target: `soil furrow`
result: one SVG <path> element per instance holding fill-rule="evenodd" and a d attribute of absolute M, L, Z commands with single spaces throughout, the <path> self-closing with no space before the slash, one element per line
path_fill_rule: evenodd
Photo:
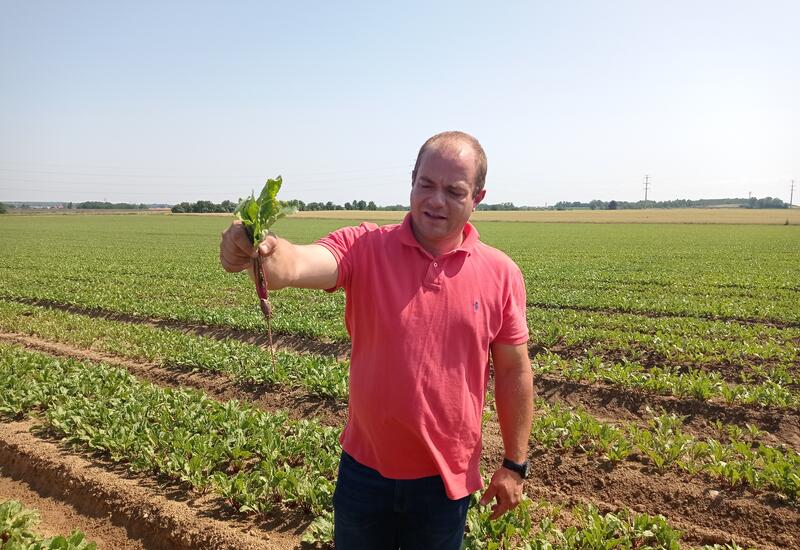
<path fill-rule="evenodd" d="M 110 518 L 111 522 L 125 529 L 129 538 L 140 541 L 145 548 L 157 550 L 192 550 L 199 548 L 230 549 L 282 549 L 297 548 L 300 543 L 299 534 L 306 525 L 297 518 L 282 518 L 260 523 L 229 514 L 230 507 L 213 495 L 187 495 L 181 489 L 159 486 L 156 480 L 126 474 L 118 467 L 115 471 L 95 461 L 70 453 L 62 446 L 29 433 L 35 422 L 28 421 L 0 423 L 0 467 L 4 475 L 24 482 L 42 496 L 55 498 L 70 505 L 85 516 Z"/>
<path fill-rule="evenodd" d="M 146 548 L 141 540 L 130 538 L 127 532 L 124 528 L 114 524 L 107 515 L 84 515 L 70 505 L 36 491 L 26 482 L 7 477 L 0 465 L 0 502 L 15 500 L 21 503 L 25 508 L 34 510 L 39 514 L 41 522 L 32 530 L 45 537 L 66 536 L 75 530 L 82 531 L 88 540 L 96 543 L 99 550 L 142 550 Z"/>

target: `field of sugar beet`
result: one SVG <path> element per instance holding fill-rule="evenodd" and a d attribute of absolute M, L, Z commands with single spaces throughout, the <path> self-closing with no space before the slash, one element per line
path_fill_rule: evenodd
<path fill-rule="evenodd" d="M 63 548 L 87 548 L 86 539 L 103 548 L 328 548 L 332 532 L 331 501 L 339 455 L 338 434 L 347 417 L 349 339 L 343 323 L 344 294 L 290 289 L 272 294 L 276 360 L 271 362 L 263 320 L 247 275 L 225 273 L 218 264 L 219 235 L 229 222 L 228 217 L 159 215 L 0 216 L 0 504 L 15 500 L 22 506 L 0 508 L 0 543 L 24 535 L 8 526 L 34 509 L 41 519 L 27 534 Z M 583 223 L 575 222 L 475 221 L 483 240 L 512 256 L 525 275 L 536 401 L 530 453 L 532 469 L 523 506 L 493 523 L 477 504 L 469 510 L 465 548 L 595 549 L 618 548 L 788 549 L 800 547 L 800 233 L 797 225 L 648 223 Z M 357 219 L 289 218 L 276 224 L 278 234 L 305 244 Z M 484 419 L 484 473 L 488 475 L 503 456 L 490 387 Z"/>

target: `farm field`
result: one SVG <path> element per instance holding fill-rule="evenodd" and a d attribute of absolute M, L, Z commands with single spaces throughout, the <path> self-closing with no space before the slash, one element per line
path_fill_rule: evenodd
<path fill-rule="evenodd" d="M 272 295 L 277 361 L 271 363 L 253 286 L 244 274 L 226 274 L 218 264 L 218 238 L 229 217 L 156 215 L 52 216 L 0 216 L 0 489 L 0 497 L 42 507 L 41 498 L 71 508 L 75 525 L 59 525 L 53 536 L 79 529 L 102 548 L 270 548 L 327 547 L 331 532 L 331 499 L 338 459 L 337 436 L 346 418 L 348 339 L 343 322 L 344 294 L 290 289 Z M 526 483 L 527 501 L 514 513 L 492 524 L 485 509 L 472 508 L 468 519 L 467 548 L 596 548 L 618 538 L 622 548 L 800 548 L 800 227 L 779 222 L 719 221 L 713 224 L 657 223 L 564 223 L 475 219 L 482 240 L 505 251 L 522 268 L 528 292 L 529 347 L 538 396 L 531 445 L 532 478 Z M 279 235 L 304 244 L 357 220 L 292 217 L 275 225 Z M 484 473 L 490 473 L 503 454 L 490 392 L 484 422 Z M 91 518 L 110 517 L 110 526 L 93 527 Z"/>
<path fill-rule="evenodd" d="M 672 223 L 693 224 L 764 224 L 769 225 L 789 223 L 795 225 L 800 224 L 800 208 L 784 209 L 747 209 L 729 208 L 640 209 L 624 210 L 568 210 L 560 211 L 552 210 L 530 211 L 476 211 L 471 218 L 477 222 L 488 221 L 561 223 L 623 223 L 668 224 Z M 405 212 L 389 211 L 305 211 L 295 214 L 299 218 L 324 219 L 347 219 L 376 220 L 387 222 L 401 220 Z"/>

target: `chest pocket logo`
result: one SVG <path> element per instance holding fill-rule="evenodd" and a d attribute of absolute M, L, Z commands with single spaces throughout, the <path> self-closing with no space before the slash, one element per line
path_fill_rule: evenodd
<path fill-rule="evenodd" d="M 478 312 L 480 308 L 479 303 L 478 301 L 475 301 L 473 305 L 473 310 L 476 312 Z"/>

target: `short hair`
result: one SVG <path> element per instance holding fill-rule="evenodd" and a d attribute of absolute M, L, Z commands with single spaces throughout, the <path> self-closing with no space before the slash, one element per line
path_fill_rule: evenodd
<path fill-rule="evenodd" d="M 435 149 L 443 146 L 454 145 L 460 143 L 465 143 L 472 148 L 476 156 L 476 179 L 474 183 L 474 194 L 478 193 L 484 188 L 487 171 L 487 160 L 485 152 L 481 145 L 476 138 L 462 131 L 445 131 L 430 137 L 420 148 L 412 174 L 412 183 L 416 178 L 416 174 L 421 162 L 424 153 L 430 149 Z"/>

